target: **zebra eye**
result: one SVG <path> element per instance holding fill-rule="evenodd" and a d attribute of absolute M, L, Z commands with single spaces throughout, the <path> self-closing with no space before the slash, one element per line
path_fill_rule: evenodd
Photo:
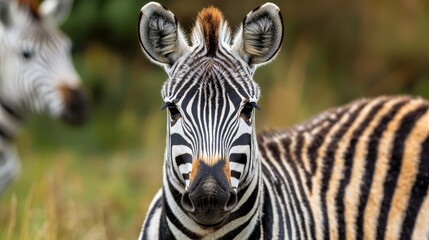
<path fill-rule="evenodd" d="M 172 122 L 176 122 L 181 116 L 180 112 L 175 104 L 170 102 L 166 102 L 162 108 L 163 109 L 168 108 L 168 109 L 170 113 L 171 120 Z"/>
<path fill-rule="evenodd" d="M 254 108 L 259 109 L 256 103 L 254 102 L 247 102 L 243 107 L 243 108 L 240 115 L 245 121 L 249 122 L 252 116 L 253 110 L 256 109 Z"/>
<path fill-rule="evenodd" d="M 27 60 L 32 58 L 34 54 L 34 52 L 29 49 L 23 49 L 21 53 L 23 58 L 27 59 Z"/>

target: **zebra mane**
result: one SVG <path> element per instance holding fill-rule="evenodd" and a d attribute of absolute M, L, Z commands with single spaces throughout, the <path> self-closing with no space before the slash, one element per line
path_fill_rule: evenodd
<path fill-rule="evenodd" d="M 223 15 L 220 10 L 212 6 L 200 11 L 197 18 L 195 25 L 192 31 L 192 35 L 191 39 L 192 45 L 199 45 L 204 44 L 207 52 L 207 56 L 214 56 L 218 49 L 222 47 L 225 44 L 229 45 L 231 40 L 231 32 L 228 24 L 226 20 L 224 20 Z"/>
<path fill-rule="evenodd" d="M 36 19 L 40 19 L 41 17 L 41 15 L 39 9 L 39 1 L 35 0 L 16 0 L 18 4 L 18 6 L 27 8 L 32 17 L 33 17 Z"/>

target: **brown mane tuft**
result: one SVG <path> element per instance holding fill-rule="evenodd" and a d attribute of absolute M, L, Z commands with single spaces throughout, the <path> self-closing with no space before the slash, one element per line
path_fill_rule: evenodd
<path fill-rule="evenodd" d="M 41 17 L 40 13 L 38 9 L 39 9 L 39 1 L 37 0 L 17 0 L 19 6 L 25 7 L 29 10 L 31 15 L 36 19 L 40 19 Z"/>
<path fill-rule="evenodd" d="M 200 25 L 209 56 L 213 56 L 218 48 L 219 29 L 223 20 L 223 16 L 219 9 L 212 6 L 199 11 L 201 12 L 198 15 L 197 20 Z"/>

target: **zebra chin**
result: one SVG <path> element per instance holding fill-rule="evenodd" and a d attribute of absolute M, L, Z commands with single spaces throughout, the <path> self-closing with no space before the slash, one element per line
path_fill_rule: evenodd
<path fill-rule="evenodd" d="M 220 161 L 211 167 L 200 160 L 194 179 L 192 179 L 189 189 L 185 191 L 181 199 L 181 205 L 188 214 L 193 219 L 198 223 L 205 226 L 219 226 L 223 224 L 237 204 L 238 200 L 237 193 L 231 186 L 224 171 L 225 161 Z"/>
<path fill-rule="evenodd" d="M 70 88 L 66 86 L 61 86 L 59 89 L 63 99 L 64 105 L 63 110 L 61 114 L 61 119 L 65 122 L 70 125 L 77 126 L 81 125 L 87 121 L 88 115 L 88 102 L 87 98 L 81 89 Z"/>

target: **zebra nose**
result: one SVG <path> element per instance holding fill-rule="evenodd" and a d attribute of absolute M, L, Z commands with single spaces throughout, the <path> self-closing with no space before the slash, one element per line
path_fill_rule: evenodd
<path fill-rule="evenodd" d="M 229 169 L 226 164 L 226 160 L 219 160 L 213 165 L 207 165 L 204 161 L 194 161 L 193 168 L 194 172 L 189 188 L 183 193 L 181 200 L 181 204 L 184 210 L 198 223 L 207 226 L 212 226 L 222 224 L 228 217 L 237 204 L 238 200 L 237 193 L 231 186 L 228 177 L 228 173 Z"/>
<path fill-rule="evenodd" d="M 192 191 L 186 191 L 183 195 L 181 200 L 182 206 L 187 212 L 192 213 L 198 212 L 200 213 L 217 211 L 224 212 L 228 212 L 232 211 L 237 204 L 237 194 L 231 187 L 227 187 L 227 189 L 225 189 L 219 185 L 213 177 L 209 177 L 203 181 Z"/>
<path fill-rule="evenodd" d="M 83 124 L 86 120 L 88 116 L 88 102 L 86 96 L 81 89 L 73 88 L 66 86 L 61 86 L 60 89 L 65 105 L 65 108 L 61 116 L 63 120 L 67 123 L 71 125 L 79 125 Z"/>

